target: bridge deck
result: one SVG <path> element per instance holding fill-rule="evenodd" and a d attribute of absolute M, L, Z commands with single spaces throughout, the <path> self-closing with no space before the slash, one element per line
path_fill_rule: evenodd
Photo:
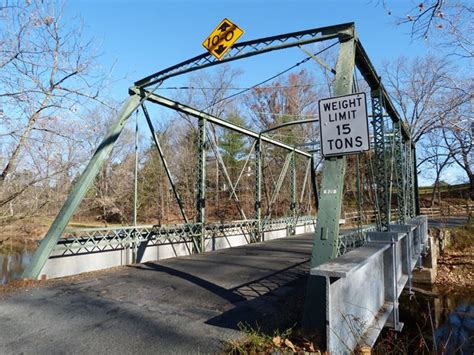
<path fill-rule="evenodd" d="M 304 293 L 305 277 L 308 273 L 312 246 L 312 232 L 292 237 L 202 254 L 125 267 L 46 282 L 37 288 L 17 292 L 8 296 L 0 302 L 0 353 L 140 353 L 181 353 L 212 352 L 222 347 L 222 342 L 239 336 L 238 321 L 265 326 L 275 326 L 277 320 L 271 317 L 286 304 L 286 310 L 293 298 L 286 296 Z M 279 324 L 283 327 L 294 324 Z"/>

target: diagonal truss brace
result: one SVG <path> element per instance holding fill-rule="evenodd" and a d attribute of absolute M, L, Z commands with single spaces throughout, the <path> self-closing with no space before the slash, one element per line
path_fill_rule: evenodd
<path fill-rule="evenodd" d="M 222 156 L 219 151 L 216 143 L 208 130 L 208 135 L 210 138 L 211 147 L 218 162 L 218 164 L 230 188 L 230 196 L 234 201 L 242 219 L 246 220 L 247 218 L 241 206 L 240 201 L 236 193 L 236 185 L 234 185 L 230 177 L 224 162 Z"/>
<path fill-rule="evenodd" d="M 273 206 L 278 196 L 285 178 L 291 162 L 294 155 L 294 152 L 289 152 L 286 157 L 284 164 L 279 176 L 276 184 L 275 189 L 271 197 L 265 216 L 265 220 L 268 220 L 271 216 Z"/>
<path fill-rule="evenodd" d="M 142 104 L 141 106 L 147 122 L 149 128 L 153 138 L 154 143 L 164 167 L 166 174 L 174 195 L 181 213 L 183 219 L 186 224 L 189 224 L 189 220 L 186 215 L 182 199 L 180 196 L 168 165 L 162 148 L 160 144 L 155 130 L 149 114 L 145 104 Z"/>
<path fill-rule="evenodd" d="M 121 133 L 125 124 L 130 116 L 140 105 L 146 98 L 138 95 L 131 95 L 123 105 L 121 110 L 118 115 L 117 119 L 110 127 L 105 137 L 98 147 L 81 176 L 73 187 L 65 202 L 36 251 L 31 262 L 22 275 L 25 278 L 37 279 L 40 275 L 40 273 L 69 222 L 100 170 L 103 164 L 110 154 L 114 145 Z"/>

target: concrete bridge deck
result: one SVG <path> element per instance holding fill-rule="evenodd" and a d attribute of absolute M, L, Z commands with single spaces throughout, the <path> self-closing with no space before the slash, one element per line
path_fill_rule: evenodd
<path fill-rule="evenodd" d="M 121 353 L 204 353 L 215 352 L 222 348 L 223 342 L 241 335 L 238 330 L 238 322 L 257 323 L 264 327 L 288 327 L 294 324 L 284 324 L 285 320 L 271 318 L 281 309 L 293 309 L 287 305 L 303 295 L 312 247 L 312 233 L 292 237 L 200 254 L 102 271 L 63 279 L 48 281 L 36 288 L 22 290 L 6 296 L 0 302 L 0 354 L 21 353 Z"/>

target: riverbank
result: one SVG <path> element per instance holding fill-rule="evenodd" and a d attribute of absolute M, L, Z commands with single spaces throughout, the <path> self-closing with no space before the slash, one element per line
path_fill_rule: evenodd
<path fill-rule="evenodd" d="M 457 292 L 463 291 L 467 294 L 474 294 L 474 224 L 472 223 L 462 227 L 447 229 L 439 241 L 440 249 L 436 282 L 437 287 L 444 292 L 448 292 L 454 290 Z"/>
<path fill-rule="evenodd" d="M 0 231 L 0 248 L 20 248 L 26 245 L 35 244 L 37 241 L 42 239 L 50 224 L 51 221 L 40 218 L 34 218 L 30 219 L 26 219 L 7 224 L 1 226 Z"/>
<path fill-rule="evenodd" d="M 37 243 L 37 242 L 43 238 L 54 220 L 52 218 L 44 217 L 32 217 L 32 218 L 17 220 L 7 224 L 0 224 L 0 248 L 20 248 L 33 246 L 34 249 Z M 121 226 L 118 224 L 107 224 L 92 220 L 75 220 L 68 223 L 68 228 L 96 228 L 116 226 Z"/>
<path fill-rule="evenodd" d="M 472 339 L 474 334 L 474 226 L 472 223 L 464 226 L 431 231 L 435 241 L 435 247 L 439 248 L 439 256 L 437 262 L 437 275 L 434 285 L 414 285 L 412 294 L 405 291 L 400 299 L 400 317 L 404 324 L 403 332 L 399 333 L 389 330 L 383 331 L 373 350 L 373 354 L 432 354 L 473 353 Z"/>

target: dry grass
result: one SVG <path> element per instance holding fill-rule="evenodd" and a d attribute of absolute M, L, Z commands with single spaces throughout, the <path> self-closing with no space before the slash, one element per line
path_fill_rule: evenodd
<path fill-rule="evenodd" d="M 436 281 L 437 286 L 443 289 L 456 290 L 462 290 L 468 292 L 474 292 L 474 224 L 471 224 L 461 227 L 449 229 L 450 235 L 450 239 L 446 246 L 445 250 L 441 254 L 438 260 L 438 270 Z"/>
<path fill-rule="evenodd" d="M 224 353 L 236 355 L 245 354 L 291 354 L 295 353 L 308 354 L 322 354 L 316 345 L 321 339 L 319 335 L 315 333 L 305 332 L 298 329 L 290 328 L 282 332 L 277 331 L 271 336 L 264 333 L 257 328 L 253 328 L 247 325 L 239 324 L 239 329 L 244 335 L 242 339 L 229 341 L 226 345 Z"/>

